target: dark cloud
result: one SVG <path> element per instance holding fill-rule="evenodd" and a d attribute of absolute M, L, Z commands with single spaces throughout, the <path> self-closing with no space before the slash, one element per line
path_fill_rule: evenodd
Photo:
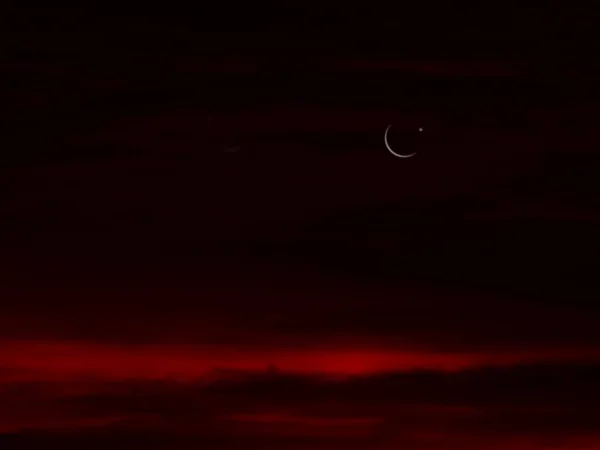
<path fill-rule="evenodd" d="M 445 372 L 421 370 L 350 376 L 343 380 L 338 380 L 327 375 L 297 375 L 274 371 L 260 373 L 234 372 L 224 377 L 216 371 L 214 380 L 200 378 L 197 383 L 184 383 L 166 380 L 146 381 L 139 380 L 117 381 L 96 386 L 90 384 L 91 392 L 65 397 L 67 404 L 106 412 L 119 411 L 122 404 L 139 408 L 138 412 L 148 411 L 151 403 L 160 409 L 161 405 L 178 404 L 185 410 L 189 407 L 205 408 L 209 405 L 234 405 L 238 400 L 242 410 L 249 405 L 281 407 L 331 404 L 334 410 L 339 403 L 348 402 L 348 412 L 354 404 L 359 408 L 366 405 L 387 407 L 416 405 L 465 406 L 480 408 L 513 407 L 541 407 L 592 408 L 600 395 L 600 390 L 595 382 L 600 372 L 600 366 L 584 364 L 536 364 L 493 368 L 486 367 L 456 372 Z M 93 388 L 100 388 L 101 392 L 94 395 Z"/>

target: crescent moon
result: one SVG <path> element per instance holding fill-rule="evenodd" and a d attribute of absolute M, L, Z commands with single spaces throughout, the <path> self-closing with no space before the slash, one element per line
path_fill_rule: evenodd
<path fill-rule="evenodd" d="M 384 136 L 384 142 L 386 147 L 390 153 L 397 157 L 402 158 L 408 158 L 413 156 L 417 153 L 416 152 L 406 155 L 397 153 L 393 151 L 388 142 L 387 137 L 388 132 L 391 127 L 389 124 L 385 131 Z"/>

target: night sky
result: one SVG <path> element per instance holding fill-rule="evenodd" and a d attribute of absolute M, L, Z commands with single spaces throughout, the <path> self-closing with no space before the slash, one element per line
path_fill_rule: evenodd
<path fill-rule="evenodd" d="M 144 9 L 95 7 L 14 9 L 2 17 L 0 80 L 0 449 L 295 449 L 460 449 L 477 450 L 600 449 L 600 287 L 596 279 L 600 250 L 600 158 L 597 120 L 600 114 L 598 13 L 550 2 L 539 11 L 489 3 L 475 8 L 371 2 L 367 5 L 318 2 L 148 6 Z M 396 158 L 384 146 L 384 131 L 390 124 L 389 145 L 412 158 Z"/>

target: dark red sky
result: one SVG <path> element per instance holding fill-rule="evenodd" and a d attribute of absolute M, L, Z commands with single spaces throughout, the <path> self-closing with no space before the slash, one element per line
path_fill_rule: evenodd
<path fill-rule="evenodd" d="M 441 11 L 437 19 L 413 6 L 394 17 L 349 8 L 345 16 L 322 4 L 317 10 L 302 4 L 279 11 L 295 17 L 297 28 L 279 31 L 256 6 L 232 16 L 232 27 L 241 16 L 255 17 L 261 32 L 219 30 L 220 6 L 185 12 L 162 11 L 80 14 L 71 29 L 61 22 L 62 10 L 39 11 L 2 43 L 2 150 L 0 170 L 0 448 L 105 448 L 450 449 L 600 449 L 597 383 L 600 359 L 597 271 L 599 207 L 596 67 L 589 57 L 597 46 L 588 14 L 549 7 L 542 12 L 485 8 L 476 11 Z M 382 134 L 389 123 L 391 145 L 416 157 L 398 160 L 385 150 Z M 312 34 L 303 29 L 310 17 Z"/>

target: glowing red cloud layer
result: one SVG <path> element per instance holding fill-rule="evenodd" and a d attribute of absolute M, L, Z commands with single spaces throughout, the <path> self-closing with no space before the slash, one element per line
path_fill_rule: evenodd
<path fill-rule="evenodd" d="M 105 379 L 140 378 L 152 379 L 169 377 L 187 379 L 198 377 L 215 368 L 222 368 L 252 371 L 262 371 L 273 365 L 283 371 L 299 373 L 321 373 L 335 375 L 366 374 L 391 371 L 403 371 L 421 369 L 455 371 L 482 366 L 499 366 L 541 362 L 600 361 L 600 352 L 595 349 L 552 349 L 488 354 L 478 353 L 443 353 L 433 351 L 380 348 L 328 347 L 299 348 L 245 349 L 232 347 L 194 346 L 140 345 L 117 346 L 59 341 L 6 341 L 0 344 L 0 366 L 11 369 L 20 379 L 22 374 L 27 372 L 45 377 L 95 376 Z"/>

